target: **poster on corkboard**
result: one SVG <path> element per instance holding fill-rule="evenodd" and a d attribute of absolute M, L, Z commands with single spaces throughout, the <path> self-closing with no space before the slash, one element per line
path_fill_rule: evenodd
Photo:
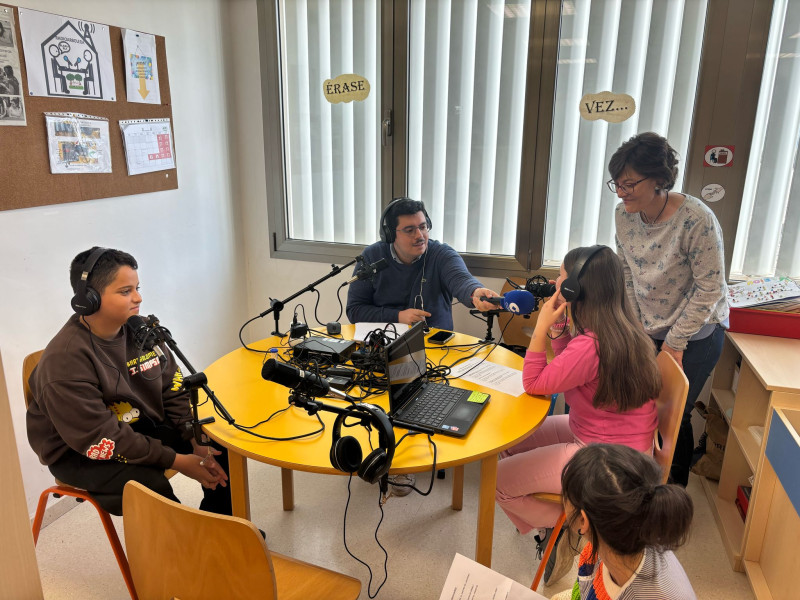
<path fill-rule="evenodd" d="M 61 18 L 83 24 L 83 33 L 88 32 L 95 47 L 99 46 L 97 37 L 104 27 L 108 35 L 113 76 L 113 89 L 108 90 L 104 79 L 102 94 L 113 94 L 114 101 L 91 99 L 83 96 L 83 89 L 89 89 L 87 96 L 92 93 L 92 81 L 86 83 L 84 72 L 79 73 L 84 86 L 79 93 L 57 96 L 32 96 L 28 83 L 26 48 L 20 28 L 19 10 L 15 6 L 0 4 L 0 21 L 3 14 L 10 15 L 8 22 L 13 23 L 14 35 L 19 47 L 20 72 L 17 76 L 25 100 L 26 126 L 0 127 L 0 146 L 3 156 L 0 168 L 0 210 L 9 210 L 178 189 L 177 159 L 173 168 L 130 176 L 128 172 L 120 121 L 166 119 L 172 122 L 171 95 L 165 37 L 154 35 L 160 97 L 160 103 L 154 104 L 127 101 L 125 69 L 130 69 L 130 61 L 126 61 L 123 46 L 123 31 L 119 26 L 97 23 L 88 15 L 73 15 Z M 91 115 L 108 121 L 108 145 L 111 158 L 111 172 L 51 173 L 51 167 L 46 113 L 71 113 Z M 65 54 L 72 65 L 83 69 L 88 59 L 73 52 L 80 38 L 70 34 L 70 50 Z M 177 140 L 173 136 L 170 141 L 173 158 L 177 156 Z M 66 65 L 64 48 L 59 48 L 61 61 Z M 65 77 L 71 73 L 76 83 L 75 72 L 59 71 Z"/>

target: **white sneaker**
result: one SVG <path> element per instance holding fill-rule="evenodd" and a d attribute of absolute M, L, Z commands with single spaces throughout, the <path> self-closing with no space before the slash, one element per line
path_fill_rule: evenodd
<path fill-rule="evenodd" d="M 396 475 L 389 475 L 388 480 L 391 491 L 391 495 L 398 497 L 402 497 L 408 495 L 412 490 L 411 486 L 415 485 L 415 476 L 412 474 L 398 474 Z"/>

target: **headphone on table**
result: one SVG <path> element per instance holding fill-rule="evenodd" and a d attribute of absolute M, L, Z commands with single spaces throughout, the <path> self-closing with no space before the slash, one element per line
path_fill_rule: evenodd
<path fill-rule="evenodd" d="M 75 293 L 71 301 L 71 307 L 78 315 L 87 316 L 94 314 L 99 310 L 101 301 L 101 295 L 93 288 L 88 285 L 88 278 L 92 270 L 99 259 L 108 249 L 101 247 L 97 247 L 88 256 L 82 268 L 82 274 Z"/>
<path fill-rule="evenodd" d="M 596 245 L 585 249 L 580 253 L 567 278 L 561 284 L 560 292 L 565 301 L 572 302 L 578 299 L 582 292 L 580 281 L 580 277 L 586 265 L 593 256 L 598 252 L 609 247 L 604 245 Z"/>
<path fill-rule="evenodd" d="M 347 408 L 347 411 L 338 415 L 333 426 L 330 454 L 330 460 L 333 467 L 346 473 L 352 473 L 357 471 L 358 476 L 369 483 L 375 483 L 389 471 L 395 451 L 395 439 L 393 427 L 386 413 L 378 406 L 366 402 Z M 379 447 L 375 449 L 362 460 L 362 449 L 357 439 L 352 436 L 341 437 L 341 429 L 347 417 L 362 417 L 366 415 L 372 426 L 378 430 L 379 438 Z"/>
<path fill-rule="evenodd" d="M 394 209 L 399 202 L 404 201 L 412 200 L 411 198 L 403 197 L 393 199 L 386 207 L 381 215 L 379 231 L 381 240 L 390 244 L 394 242 L 396 238 L 396 231 L 391 227 L 389 225 L 387 221 L 389 215 Z M 421 210 L 425 216 L 428 229 L 431 229 L 432 223 L 422 201 L 418 201 L 422 206 Z"/>

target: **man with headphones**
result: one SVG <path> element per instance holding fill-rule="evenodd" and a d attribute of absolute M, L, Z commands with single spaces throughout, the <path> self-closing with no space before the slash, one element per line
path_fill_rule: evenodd
<path fill-rule="evenodd" d="M 136 480 L 166 497 L 177 501 L 164 469 L 174 469 L 200 482 L 205 490 L 200 509 L 231 515 L 230 491 L 227 487 L 227 453 L 218 446 L 198 445 L 192 437 L 189 393 L 183 389 L 181 371 L 167 345 L 160 345 L 166 361 L 162 362 L 153 350 L 142 349 L 126 324 L 131 316 L 138 315 L 141 301 L 136 261 L 130 254 L 117 250 L 95 247 L 77 255 L 71 264 L 70 277 L 74 295 L 72 301 L 73 315 L 47 346 L 29 381 L 32 393 L 26 419 L 29 442 L 43 464 L 61 481 L 87 490 L 104 509 L 113 514 L 122 515 L 122 493 L 126 481 Z"/>
<path fill-rule="evenodd" d="M 449 245 L 428 239 L 432 224 L 423 202 L 406 198 L 397 198 L 388 205 L 381 216 L 380 227 L 381 240 L 367 247 L 363 253 L 366 262 L 372 264 L 384 258 L 389 267 L 381 271 L 372 279 L 358 280 L 349 286 L 346 314 L 350 322 L 398 322 L 411 325 L 424 320 L 429 327 L 453 330 L 452 299 L 457 298 L 462 304 L 484 311 L 496 309 L 496 305 L 480 300 L 480 296 L 491 297 L 499 295 L 486 287 L 469 273 L 461 256 Z"/>

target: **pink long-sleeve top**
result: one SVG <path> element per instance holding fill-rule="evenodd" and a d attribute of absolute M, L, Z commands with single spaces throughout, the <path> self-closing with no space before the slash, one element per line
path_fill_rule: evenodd
<path fill-rule="evenodd" d="M 527 351 L 523 369 L 523 384 L 527 394 L 546 395 L 564 391 L 565 400 L 570 407 L 569 420 L 570 428 L 577 438 L 586 444 L 594 442 L 622 444 L 644 452 L 651 452 L 657 421 L 657 411 L 653 400 L 636 409 L 621 413 L 609 408 L 595 408 L 591 402 L 598 385 L 599 359 L 595 345 L 596 339 L 592 332 L 571 338 L 568 333 L 552 341 L 555 358 L 548 364 L 545 352 Z"/>

